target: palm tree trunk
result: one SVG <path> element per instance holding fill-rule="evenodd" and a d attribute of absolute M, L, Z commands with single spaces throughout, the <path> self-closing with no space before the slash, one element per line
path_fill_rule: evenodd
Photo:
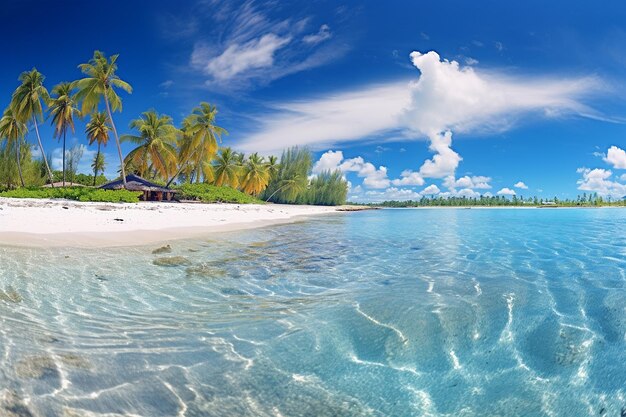
<path fill-rule="evenodd" d="M 42 155 L 45 166 L 50 180 L 51 187 L 54 188 L 54 182 L 51 170 L 50 169 L 40 137 L 37 121 L 35 116 L 33 116 L 33 120 L 37 138 L 38 142 Z"/>
<path fill-rule="evenodd" d="M 269 202 L 272 197 L 277 193 L 288 185 L 290 184 L 284 184 L 284 185 L 275 190 L 266 200 L 266 202 Z"/>
<path fill-rule="evenodd" d="M 94 179 L 93 184 L 94 188 L 96 186 L 96 182 L 97 176 L 98 165 L 100 154 L 101 145 L 99 141 L 98 143 L 98 148 L 96 158 L 94 165 Z"/>
<path fill-rule="evenodd" d="M 20 139 L 18 139 L 16 145 L 16 152 L 17 162 L 18 172 L 20 180 L 22 187 L 25 187 L 21 166 L 21 162 L 20 143 Z"/>
<path fill-rule="evenodd" d="M 104 99 L 109 119 L 115 136 L 121 167 L 121 173 L 124 186 L 125 189 L 127 185 L 126 180 L 126 176 L 123 157 L 119 137 L 117 132 L 116 127 L 113 121 L 109 102 L 107 94 L 107 90 L 105 90 Z"/>
<path fill-rule="evenodd" d="M 64 128 L 63 143 L 63 153 L 62 160 L 63 168 L 62 166 L 63 172 L 63 178 L 62 183 L 63 181 L 63 187 L 65 187 L 66 177 L 66 160 L 65 162 L 66 154 L 66 131 Z"/>

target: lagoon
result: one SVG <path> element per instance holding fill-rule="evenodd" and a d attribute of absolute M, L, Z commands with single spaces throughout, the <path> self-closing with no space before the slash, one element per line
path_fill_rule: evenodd
<path fill-rule="evenodd" d="M 172 253 L 152 254 L 159 245 L 98 249 L 0 247 L 0 415 L 37 416 L 127 415 L 140 416 L 340 416 L 619 415 L 626 403 L 626 209 L 397 209 L 326 215 L 297 223 L 170 242 Z M 171 266 L 162 266 L 166 257 L 177 257 Z"/>

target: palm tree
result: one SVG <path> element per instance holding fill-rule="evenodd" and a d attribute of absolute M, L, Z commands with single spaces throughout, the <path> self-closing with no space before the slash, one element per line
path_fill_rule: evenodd
<path fill-rule="evenodd" d="M 75 106 L 75 101 L 72 92 L 72 88 L 70 83 L 64 82 L 57 85 L 53 88 L 52 93 L 55 97 L 51 99 L 49 108 L 52 119 L 52 123 L 54 127 L 54 137 L 59 138 L 63 137 L 63 155 L 62 159 L 63 185 L 65 188 L 66 176 L 66 133 L 69 127 L 74 134 L 74 115 L 80 115 L 80 111 Z"/>
<path fill-rule="evenodd" d="M 265 200 L 269 202 L 276 193 L 280 192 L 289 200 L 295 200 L 296 197 L 306 189 L 306 184 L 300 176 L 300 174 L 297 174 L 291 178 L 285 179 L 279 181 L 278 188 Z"/>
<path fill-rule="evenodd" d="M 270 180 L 274 179 L 276 176 L 278 172 L 279 168 L 278 159 L 276 156 L 272 155 L 268 157 L 268 159 L 267 166 L 270 173 Z"/>
<path fill-rule="evenodd" d="M 13 110 L 10 106 L 5 109 L 2 117 L 0 119 L 0 139 L 6 139 L 11 144 L 15 146 L 16 154 L 16 159 L 20 181 L 23 188 L 25 186 L 21 166 L 21 156 L 20 151 L 21 143 L 27 131 L 27 126 L 16 117 Z"/>
<path fill-rule="evenodd" d="M 252 153 L 244 164 L 241 184 L 242 190 L 246 193 L 256 196 L 262 192 L 267 186 L 270 180 L 270 173 L 268 164 L 265 163 L 264 158 L 259 156 L 257 153 Z"/>
<path fill-rule="evenodd" d="M 49 94 L 43 83 L 45 77 L 34 68 L 30 71 L 26 71 L 20 74 L 19 79 L 22 83 L 15 91 L 12 96 L 11 106 L 15 115 L 22 123 L 26 123 L 32 119 L 42 156 L 49 178 L 51 185 L 53 186 L 53 178 L 42 143 L 39 133 L 37 119 L 41 120 L 43 116 L 43 109 L 42 102 L 47 103 L 50 99 Z"/>
<path fill-rule="evenodd" d="M 104 156 L 105 155 L 98 152 L 94 158 L 92 162 L 91 166 L 94 170 L 94 176 L 93 185 L 95 188 L 96 184 L 97 176 L 97 172 L 103 172 L 105 168 L 106 164 Z"/>
<path fill-rule="evenodd" d="M 102 112 L 92 113 L 90 121 L 86 124 L 86 133 L 89 140 L 90 147 L 95 141 L 98 144 L 97 153 L 94 160 L 94 164 L 91 165 L 94 169 L 94 180 L 93 185 L 96 186 L 96 179 L 98 171 L 103 171 L 104 167 L 104 157 L 101 158 L 101 146 L 106 146 L 108 142 L 110 129 L 107 123 L 108 121 L 108 117 L 106 113 Z M 102 164 L 95 163 L 96 161 L 100 161 L 102 158 Z"/>
<path fill-rule="evenodd" d="M 239 175 L 241 167 L 237 160 L 237 153 L 232 151 L 233 150 L 227 147 L 222 149 L 215 161 L 214 166 L 215 185 L 220 186 L 229 186 L 235 188 L 239 185 Z"/>
<path fill-rule="evenodd" d="M 112 116 L 112 111 L 121 111 L 122 107 L 122 103 L 120 98 L 114 88 L 120 88 L 128 93 L 132 93 L 132 87 L 116 75 L 118 55 L 112 55 L 109 59 L 100 51 L 95 51 L 93 57 L 88 63 L 80 64 L 79 68 L 87 77 L 74 82 L 72 86 L 78 89 L 76 96 L 78 100 L 82 101 L 82 110 L 83 114 L 93 111 L 97 111 L 99 102 L 103 97 L 110 124 L 114 133 L 121 166 L 121 174 L 124 185 L 126 188 L 126 176 L 123 157 L 119 137 Z"/>
<path fill-rule="evenodd" d="M 198 107 L 194 108 L 191 114 L 187 117 L 183 123 L 183 130 L 185 133 L 186 139 L 183 146 L 181 146 L 181 152 L 183 157 L 180 169 L 178 173 L 168 181 L 168 185 L 183 171 L 189 162 L 193 162 L 194 168 L 196 175 L 196 182 L 200 182 L 200 178 L 203 174 L 206 181 L 211 175 L 209 162 L 214 158 L 218 150 L 218 139 L 221 144 L 221 137 L 229 133 L 223 128 L 215 125 L 216 116 L 218 112 L 216 106 L 202 101 Z"/>
<path fill-rule="evenodd" d="M 124 163 L 131 164 L 138 169 L 141 176 L 145 176 L 149 171 L 154 171 L 155 177 L 158 175 L 165 179 L 169 178 L 172 172 L 176 169 L 177 159 L 176 143 L 181 131 L 174 127 L 171 116 L 157 114 L 154 110 L 143 112 L 141 118 L 131 121 L 130 128 L 138 131 L 139 135 L 123 135 L 120 140 L 132 142 L 139 145 L 126 156 Z"/>

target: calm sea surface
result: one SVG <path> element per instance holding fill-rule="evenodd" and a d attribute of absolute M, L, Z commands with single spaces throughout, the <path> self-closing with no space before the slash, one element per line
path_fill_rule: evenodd
<path fill-rule="evenodd" d="M 21 416 L 421 416 L 496 416 L 619 416 L 626 401 L 626 209 L 443 209 L 439 210 L 383 210 L 320 217 L 301 223 L 227 234 L 201 240 L 172 242 L 172 253 L 153 255 L 156 246 L 108 249 L 33 249 L 0 247 L 0 416 Z M 176 266 L 154 265 L 154 261 L 180 264 Z"/>

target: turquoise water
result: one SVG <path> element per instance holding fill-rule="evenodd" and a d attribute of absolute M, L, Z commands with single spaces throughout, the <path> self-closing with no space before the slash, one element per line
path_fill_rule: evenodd
<path fill-rule="evenodd" d="M 619 416 L 626 399 L 626 209 L 443 210 L 382 210 L 320 217 L 301 223 L 227 234 L 202 240 L 173 242 L 171 254 L 152 255 L 155 246 L 100 250 L 0 248 L 0 415 L 26 416 L 399 416 L 432 415 Z M 189 264 L 170 267 L 153 265 L 155 258 L 179 256 Z"/>

